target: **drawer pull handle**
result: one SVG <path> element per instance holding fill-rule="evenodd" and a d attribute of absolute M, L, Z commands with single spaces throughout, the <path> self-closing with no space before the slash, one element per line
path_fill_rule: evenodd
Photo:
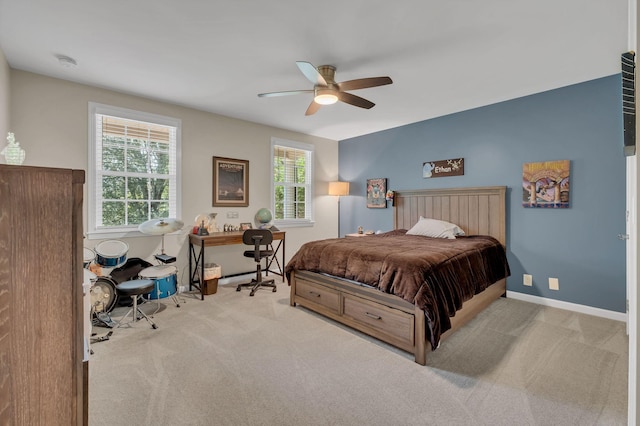
<path fill-rule="evenodd" d="M 313 291 L 309 291 L 309 295 L 316 297 L 320 297 L 322 295 L 318 293 Z"/>
<path fill-rule="evenodd" d="M 365 315 L 373 319 L 380 320 L 382 319 L 382 317 L 378 315 L 367 312 L 365 312 Z"/>

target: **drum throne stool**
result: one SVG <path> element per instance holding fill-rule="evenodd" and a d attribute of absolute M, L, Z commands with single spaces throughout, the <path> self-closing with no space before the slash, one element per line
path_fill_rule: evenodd
<path fill-rule="evenodd" d="M 136 279 L 134 280 L 130 280 L 119 283 L 116 287 L 117 294 L 121 296 L 130 296 L 133 300 L 133 306 L 120 320 L 116 326 L 119 327 L 124 324 L 135 323 L 138 319 L 138 315 L 139 315 L 148 321 L 155 330 L 157 326 L 139 307 L 137 302 L 139 297 L 152 292 L 155 287 L 155 283 L 153 280 L 145 279 Z M 129 313 L 132 313 L 132 321 L 123 324 L 122 321 L 128 317 Z"/>

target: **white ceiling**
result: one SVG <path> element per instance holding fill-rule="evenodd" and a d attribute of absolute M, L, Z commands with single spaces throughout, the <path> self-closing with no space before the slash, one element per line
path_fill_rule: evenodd
<path fill-rule="evenodd" d="M 618 73 L 621 53 L 628 50 L 628 0 L 410 0 L 320 0 L 179 0 L 0 0 L 0 47 L 13 68 L 133 94 L 335 140 L 341 140 L 484 105 Z M 377 104 L 370 111 L 341 103 L 324 107 L 312 117 L 303 115 L 312 98 L 310 94 L 272 98 L 258 98 L 257 93 L 313 88 L 294 64 L 298 60 L 337 66 L 336 81 L 387 75 L 394 79 L 392 85 L 353 92 Z M 61 54 L 74 58 L 78 65 L 74 70 L 60 66 L 55 56 Z"/>

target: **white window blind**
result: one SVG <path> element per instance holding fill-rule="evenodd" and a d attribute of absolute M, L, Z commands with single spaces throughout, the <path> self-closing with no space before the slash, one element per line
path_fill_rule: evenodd
<path fill-rule="evenodd" d="M 179 217 L 178 185 L 179 181 L 179 136 L 180 124 L 178 120 L 116 108 L 91 104 L 90 109 L 92 135 L 90 139 L 89 184 L 90 217 L 89 232 L 99 233 L 112 232 L 126 232 L 137 228 L 140 223 L 156 218 Z"/>
<path fill-rule="evenodd" d="M 273 184 L 272 209 L 274 213 L 275 223 L 281 225 L 303 225 L 312 223 L 313 201 L 312 185 L 313 181 L 313 146 L 311 145 L 277 139 L 272 139 L 272 156 L 273 160 L 272 169 Z"/>

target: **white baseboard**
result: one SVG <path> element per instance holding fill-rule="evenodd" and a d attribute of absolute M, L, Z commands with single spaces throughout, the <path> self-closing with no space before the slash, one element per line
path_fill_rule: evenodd
<path fill-rule="evenodd" d="M 243 275 L 239 275 L 231 277 L 221 278 L 218 281 L 218 285 L 236 284 L 234 283 L 250 282 L 252 278 L 255 278 L 255 272 L 251 272 L 253 273 L 248 273 Z"/>
<path fill-rule="evenodd" d="M 627 323 L 627 314 L 588 306 L 550 299 L 542 297 L 507 290 L 507 298 L 515 299 L 537 304 L 576 312 L 610 319 Z"/>

